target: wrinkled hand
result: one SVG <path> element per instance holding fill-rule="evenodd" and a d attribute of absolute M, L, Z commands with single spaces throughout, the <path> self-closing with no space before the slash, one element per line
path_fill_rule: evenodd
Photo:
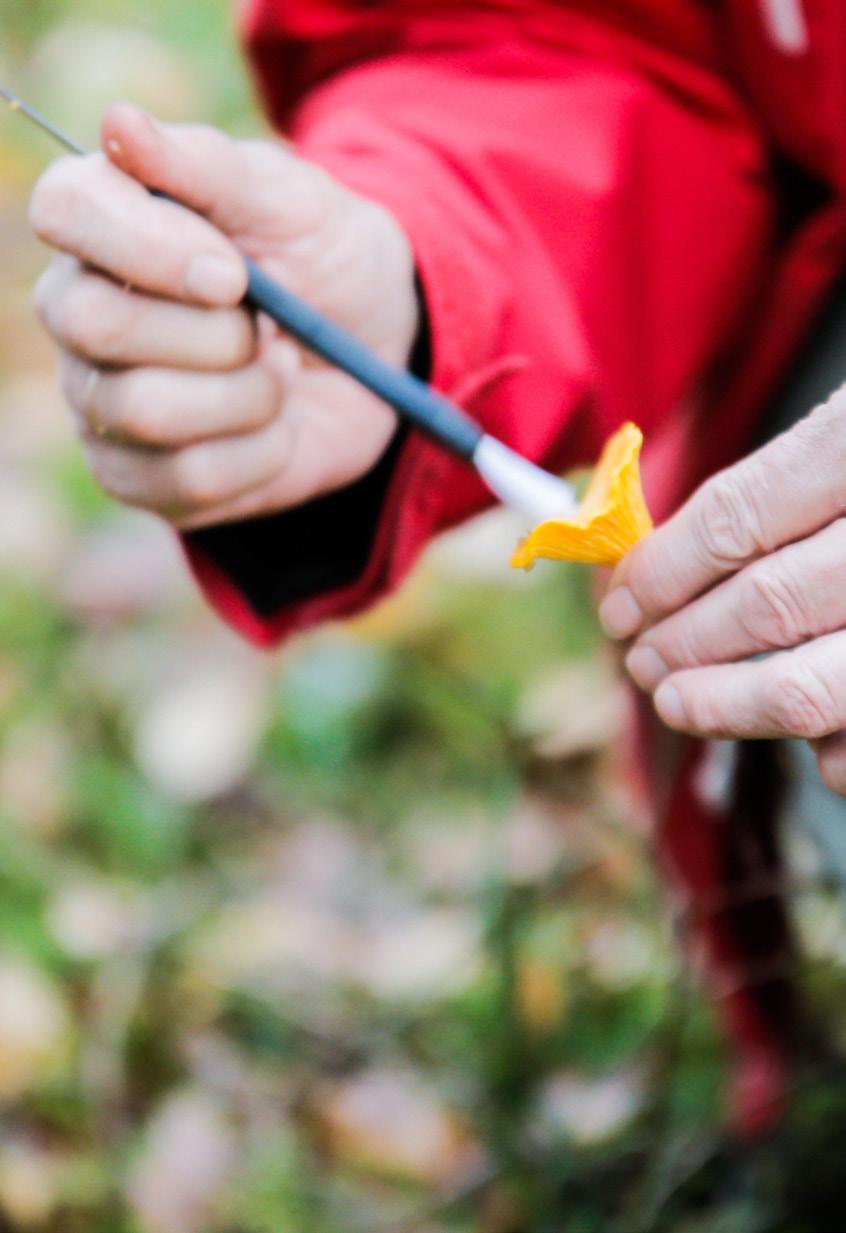
<path fill-rule="evenodd" d="M 846 794 L 846 647 L 846 405 L 846 387 L 799 424 L 752 455 L 706 482 L 677 514 L 634 549 L 616 569 L 599 613 L 609 635 L 621 638 L 637 637 L 625 661 L 637 684 L 653 693 L 658 714 L 671 728 L 706 737 L 801 737 L 814 744 L 823 780 L 835 791 Z M 749 658 L 770 650 L 777 653 L 755 660 Z"/>
<path fill-rule="evenodd" d="M 276 278 L 357 335 L 390 362 L 405 365 L 417 326 L 412 253 L 402 229 L 386 210 L 353 194 L 278 141 L 235 141 L 210 127 L 161 125 L 131 105 L 117 104 L 105 114 L 102 135 L 104 154 L 60 159 L 41 176 L 32 196 L 29 217 L 38 236 L 59 251 L 37 285 L 35 299 L 40 316 L 60 348 L 60 382 L 76 417 L 92 472 L 107 492 L 127 503 L 156 511 L 182 529 L 276 511 L 351 482 L 372 467 L 395 429 L 394 413 L 350 379 L 303 351 L 268 322 L 239 307 L 247 283 L 239 248 Z M 162 190 L 194 210 L 151 197 L 142 185 Z"/>

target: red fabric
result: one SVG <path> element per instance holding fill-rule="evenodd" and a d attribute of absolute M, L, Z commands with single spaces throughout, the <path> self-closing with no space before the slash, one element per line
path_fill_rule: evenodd
<path fill-rule="evenodd" d="M 846 182 L 846 7 L 837 0 L 796 0 L 810 45 L 792 54 L 777 46 L 766 23 L 766 0 L 524 0 L 251 0 L 242 6 L 243 27 L 267 110 L 277 124 L 288 126 L 303 153 L 394 212 L 413 243 L 431 318 L 435 384 L 470 409 L 489 430 L 548 467 L 561 468 L 593 459 L 606 435 L 625 418 L 635 419 L 646 432 L 649 501 L 659 515 L 668 512 L 702 476 L 736 457 L 843 261 Z M 394 476 L 368 566 L 355 585 L 301 602 L 263 621 L 213 563 L 193 552 L 193 566 L 212 604 L 245 635 L 263 646 L 318 621 L 359 611 L 399 582 L 431 536 L 483 507 L 489 498 L 469 470 L 412 434 Z M 691 754 L 665 809 L 665 855 L 694 907 L 724 885 L 727 829 L 695 797 Z M 757 1077 L 782 1073 L 784 1050 L 775 1017 L 740 984 L 729 1018 Z M 797 173 L 776 179 L 774 151 L 822 184 L 810 207 L 787 220 L 784 183 L 799 184 Z M 744 963 L 727 919 L 710 919 L 705 929 L 708 949 L 723 965 Z"/>
<path fill-rule="evenodd" d="M 489 429 L 533 458 L 559 468 L 592 460 L 609 432 L 625 418 L 634 418 L 651 438 L 706 377 L 760 299 L 770 254 L 773 214 L 763 147 L 738 95 L 718 71 L 697 3 L 685 5 L 685 54 L 551 4 L 412 4 L 251 4 L 244 19 L 272 114 L 289 121 L 301 150 L 358 191 L 378 199 L 396 214 L 412 240 L 426 295 L 434 347 L 433 383 L 466 405 Z M 472 472 L 418 438 L 411 439 L 386 506 L 387 533 L 377 535 L 370 564 L 357 586 L 292 607 L 259 622 L 207 559 L 192 559 L 212 602 L 248 636 L 265 645 L 318 619 L 360 610 L 401 579 L 431 535 L 482 508 L 490 498 Z M 306 94 L 293 107 L 291 81 Z"/>

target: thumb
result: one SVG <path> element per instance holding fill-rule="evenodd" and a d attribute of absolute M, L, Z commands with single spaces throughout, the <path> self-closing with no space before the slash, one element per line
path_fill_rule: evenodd
<path fill-rule="evenodd" d="M 249 199 L 249 167 L 238 142 L 209 125 L 164 125 L 138 106 L 119 101 L 108 108 L 101 124 L 101 142 L 105 154 L 115 166 L 149 188 L 158 190 L 205 216 L 223 231 L 230 234 L 244 221 L 245 201 Z"/>

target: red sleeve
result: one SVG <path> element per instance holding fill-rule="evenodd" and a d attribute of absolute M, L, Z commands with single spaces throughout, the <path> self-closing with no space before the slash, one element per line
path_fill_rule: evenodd
<path fill-rule="evenodd" d="M 503 5 L 432 5 L 418 18 L 411 4 L 284 3 L 247 5 L 246 22 L 265 97 L 277 123 L 288 122 L 301 152 L 394 213 L 412 240 L 430 321 L 433 382 L 512 446 L 555 469 L 594 458 L 607 433 L 628 417 L 650 433 L 698 390 L 756 291 L 769 241 L 770 207 L 760 146 L 740 104 L 705 61 L 640 44 L 633 36 L 543 4 L 544 21 L 522 20 Z M 413 433 L 400 448 L 361 573 L 343 585 L 260 613 L 233 575 L 190 541 L 191 561 L 210 601 L 246 635 L 262 645 L 321 620 L 358 612 L 400 581 L 430 537 L 483 507 L 489 498 L 469 469 Z M 262 568 L 275 568 L 270 552 Z"/>

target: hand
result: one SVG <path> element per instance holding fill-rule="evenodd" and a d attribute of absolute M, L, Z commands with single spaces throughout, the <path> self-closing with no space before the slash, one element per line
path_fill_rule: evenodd
<path fill-rule="evenodd" d="M 846 387 L 799 424 L 736 465 L 707 481 L 675 516 L 634 549 L 616 569 L 599 613 L 609 634 L 623 638 L 637 636 L 625 663 L 637 683 L 653 693 L 657 712 L 670 727 L 705 737 L 796 737 L 808 739 L 815 748 L 822 777 L 833 791 L 846 794 L 846 563 Z M 749 659 L 762 652 L 778 652 L 761 659 Z"/>
<path fill-rule="evenodd" d="M 213 128 L 159 124 L 129 104 L 116 104 L 105 114 L 102 133 L 104 154 L 58 160 L 42 175 L 31 198 L 30 219 L 39 237 L 60 251 L 38 283 L 35 298 L 39 314 L 60 348 L 60 381 L 77 420 L 91 469 L 102 486 L 117 499 L 158 512 L 182 530 L 279 510 L 351 482 L 367 471 L 382 453 L 396 425 L 393 412 L 343 374 L 306 353 L 269 323 L 239 307 L 247 282 L 239 248 L 275 277 L 399 366 L 406 363 L 418 323 L 412 252 L 400 225 L 381 207 L 354 194 L 278 141 L 234 141 Z M 149 196 L 144 185 L 161 190 L 198 212 Z"/>

